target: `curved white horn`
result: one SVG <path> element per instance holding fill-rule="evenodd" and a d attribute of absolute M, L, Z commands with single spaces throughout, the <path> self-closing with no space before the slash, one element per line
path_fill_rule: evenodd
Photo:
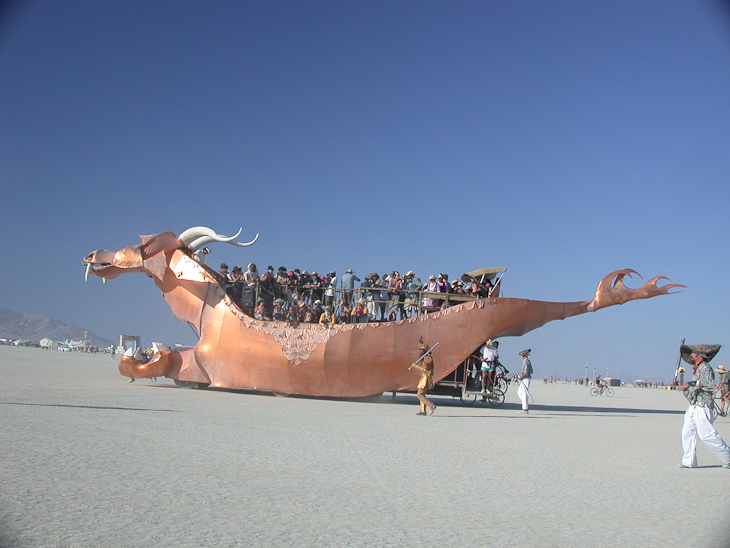
<path fill-rule="evenodd" d="M 92 266 L 90 262 L 86 265 L 85 275 L 84 278 L 85 278 L 85 282 L 88 282 L 89 273 L 91 269 Z"/>
<path fill-rule="evenodd" d="M 258 233 L 252 241 L 245 243 L 235 241 L 237 237 L 241 234 L 242 228 L 234 235 L 229 237 L 218 234 L 213 230 L 207 227 L 193 227 L 181 233 L 178 239 L 190 249 L 195 252 L 209 243 L 216 242 L 227 243 L 241 247 L 246 247 L 255 243 L 258 238 Z"/>
<path fill-rule="evenodd" d="M 244 243 L 243 243 L 235 241 L 227 242 L 233 245 L 235 245 L 239 247 L 247 247 L 254 244 L 257 240 L 259 236 L 258 232 L 252 241 Z"/>
<path fill-rule="evenodd" d="M 195 227 L 192 227 L 182 232 L 178 237 L 181 242 L 187 246 L 192 242 L 198 238 L 205 236 L 210 237 L 215 237 L 216 235 L 215 231 L 207 227 L 199 226 Z"/>
<path fill-rule="evenodd" d="M 209 243 L 216 242 L 231 243 L 239 236 L 242 231 L 242 227 L 236 234 L 230 237 L 226 237 L 215 233 L 203 235 L 196 238 L 189 243 L 188 246 L 191 250 L 195 251 L 203 247 Z"/>

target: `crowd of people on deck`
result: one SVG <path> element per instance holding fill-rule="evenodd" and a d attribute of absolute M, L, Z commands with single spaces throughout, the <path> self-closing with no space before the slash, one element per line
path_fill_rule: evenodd
<path fill-rule="evenodd" d="M 271 265 L 261 274 L 255 263 L 250 263 L 245 271 L 239 264 L 230 270 L 227 264 L 221 263 L 217 281 L 226 288 L 227 294 L 239 308 L 256 319 L 297 323 L 319 323 L 323 325 L 394 321 L 413 318 L 422 310 L 430 312 L 461 301 L 437 298 L 432 295 L 422 297 L 421 292 L 482 297 L 490 296 L 494 288 L 490 279 L 481 284 L 475 280 L 466 284 L 459 279 L 454 279 L 450 282 L 447 274 L 430 275 L 425 284 L 411 270 L 402 275 L 397 271 L 382 274 L 368 273 L 362 281 L 350 268 L 340 279 L 334 270 L 324 274 L 297 269 L 290 270 L 281 265 L 276 271 Z M 195 257 L 201 264 L 204 259 Z"/>

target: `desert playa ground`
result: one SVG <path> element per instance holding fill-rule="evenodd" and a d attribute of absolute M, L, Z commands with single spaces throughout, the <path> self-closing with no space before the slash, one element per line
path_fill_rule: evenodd
<path fill-rule="evenodd" d="M 285 547 L 346 546 L 654 547 L 717 547 L 729 545 L 730 471 L 723 469 L 702 444 L 698 444 L 699 469 L 680 469 L 680 431 L 686 402 L 681 394 L 657 389 L 617 388 L 615 398 L 591 397 L 585 387 L 532 383 L 534 402 L 530 416 L 519 415 L 515 388 L 511 386 L 505 405 L 496 409 L 477 404 L 468 408 L 452 398 L 433 398 L 439 407 L 433 417 L 418 417 L 415 396 L 387 394 L 374 403 L 294 398 L 240 392 L 178 389 L 170 380 L 126 382 L 109 356 L 77 354 L 0 346 L 0 443 L 0 546 L 67 547 Z M 719 418 L 715 426 L 730 441 L 730 419 Z"/>

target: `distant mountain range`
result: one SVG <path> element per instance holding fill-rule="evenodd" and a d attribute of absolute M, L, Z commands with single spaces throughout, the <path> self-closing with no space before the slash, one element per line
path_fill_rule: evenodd
<path fill-rule="evenodd" d="M 95 346 L 102 348 L 114 343 L 76 325 L 69 325 L 60 320 L 38 315 L 30 315 L 18 313 L 5 309 L 0 309 L 0 338 L 38 342 L 43 338 L 48 338 L 59 341 L 72 340 L 83 340 L 85 331 L 87 331 L 87 338 Z"/>

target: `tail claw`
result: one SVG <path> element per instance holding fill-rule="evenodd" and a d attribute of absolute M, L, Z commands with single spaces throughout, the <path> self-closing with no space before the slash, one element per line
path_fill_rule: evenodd
<path fill-rule="evenodd" d="M 669 289 L 680 288 L 685 288 L 686 286 L 679 284 L 668 284 L 661 287 L 657 286 L 657 282 L 662 279 L 669 280 L 669 278 L 662 276 L 655 277 L 645 283 L 639 288 L 635 289 L 627 288 L 624 284 L 623 279 L 627 276 L 631 278 L 634 273 L 641 278 L 639 273 L 631 269 L 623 269 L 611 273 L 603 278 L 600 282 L 594 298 L 588 305 L 588 311 L 593 311 L 634 300 L 649 298 L 660 295 L 677 293 L 676 291 L 670 293 Z"/>

